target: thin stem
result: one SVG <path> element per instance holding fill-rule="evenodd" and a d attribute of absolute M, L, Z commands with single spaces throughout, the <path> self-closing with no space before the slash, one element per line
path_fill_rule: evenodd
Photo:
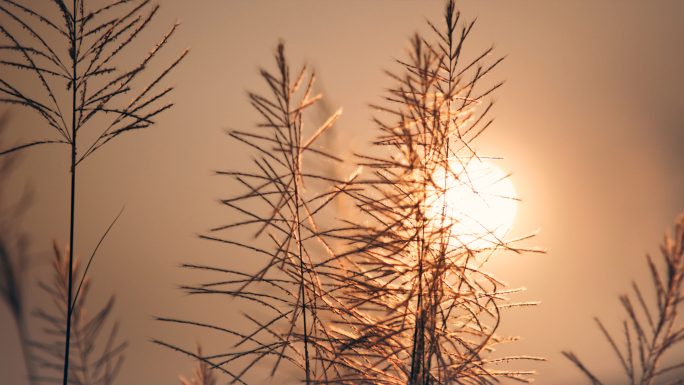
<path fill-rule="evenodd" d="M 306 375 L 306 384 L 310 385 L 310 367 L 308 351 L 308 337 L 307 328 L 306 305 L 305 285 L 304 268 L 304 257 L 302 251 L 301 227 L 300 225 L 299 210 L 300 198 L 298 194 L 298 185 L 296 171 L 294 174 L 295 179 L 294 183 L 295 191 L 294 195 L 296 200 L 295 205 L 295 221 L 297 228 L 297 243 L 300 262 L 300 268 L 301 280 L 300 285 L 301 289 L 302 307 L 303 321 L 304 341 L 305 367 Z"/>
<path fill-rule="evenodd" d="M 292 176 L 294 180 L 294 195 L 295 223 L 297 234 L 297 241 L 298 253 L 300 264 L 300 278 L 301 298 L 303 322 L 305 368 L 306 384 L 310 385 L 310 365 L 308 351 L 307 312 L 306 302 L 304 257 L 302 248 L 301 225 L 299 211 L 300 203 L 304 204 L 299 194 L 299 181 L 301 174 L 300 165 L 301 139 L 297 129 L 296 119 L 290 119 L 290 101 L 289 99 L 290 89 L 287 89 L 284 94 L 285 98 L 285 104 L 286 118 L 290 128 L 291 138 L 293 132 L 295 137 L 291 139 L 293 146 L 293 157 L 291 166 L 292 168 Z M 289 80 L 283 73 L 283 86 L 284 88 L 289 84 Z"/>
<path fill-rule="evenodd" d="M 69 257 L 68 285 L 67 302 L 66 333 L 64 362 L 63 385 L 68 385 L 70 343 L 72 314 L 72 305 L 74 246 L 75 199 L 76 163 L 77 151 L 76 143 L 77 135 L 76 114 L 77 92 L 76 82 L 77 76 L 77 61 L 76 18 L 77 0 L 73 0 L 74 17 L 72 19 L 73 26 L 71 29 L 71 49 L 72 71 L 72 137 L 71 144 L 72 148 L 71 165 L 71 185 L 70 230 Z"/>

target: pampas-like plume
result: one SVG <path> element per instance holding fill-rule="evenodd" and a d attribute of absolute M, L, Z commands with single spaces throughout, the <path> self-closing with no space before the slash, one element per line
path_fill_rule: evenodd
<path fill-rule="evenodd" d="M 321 97 L 310 97 L 314 77 L 306 79 L 305 68 L 292 80 L 281 43 L 276 53 L 277 73 L 261 71 L 273 94 L 269 97 L 249 93 L 250 101 L 264 119 L 259 132 L 232 131 L 228 134 L 255 150 L 254 171 L 219 172 L 233 177 L 246 193 L 221 201 L 243 218 L 211 231 L 220 232 L 250 229 L 256 241 L 205 235 L 200 237 L 234 246 L 242 259 L 265 258 L 265 266 L 251 273 L 234 268 L 187 264 L 183 267 L 227 274 L 227 279 L 183 288 L 192 294 L 228 295 L 260 306 L 262 315 L 244 314 L 255 327 L 251 332 L 189 320 L 158 318 L 164 320 L 223 332 L 238 340 L 232 351 L 204 357 L 165 342 L 154 342 L 183 352 L 229 375 L 234 383 L 246 383 L 245 374 L 270 357 L 272 376 L 286 361 L 301 369 L 305 384 L 490 384 L 502 377 L 527 382 L 532 371 L 495 370 L 492 364 L 512 360 L 540 360 L 533 357 L 521 356 L 492 359 L 487 357 L 496 344 L 509 340 L 495 335 L 502 308 L 508 307 L 505 296 L 516 290 L 505 290 L 503 283 L 480 269 L 496 250 L 524 251 L 486 227 L 469 234 L 458 229 L 452 210 L 446 210 L 447 179 L 452 179 L 479 195 L 466 165 L 482 161 L 471 143 L 491 122 L 486 119 L 491 103 L 481 111 L 475 109 L 500 83 L 480 92 L 476 86 L 502 59 L 483 67 L 479 63 L 492 49 L 464 65 L 460 62 L 463 45 L 474 24 L 458 27 L 460 18 L 452 0 L 446 6 L 446 31 L 432 25 L 440 40 L 432 45 L 419 35 L 413 39 L 410 61 L 402 62 L 407 74 L 391 76 L 399 83 L 388 98 L 397 108 L 376 107 L 398 118 L 391 126 L 375 120 L 382 133 L 375 145 L 394 149 L 390 156 L 360 156 L 359 166 L 371 171 L 358 171 L 343 182 L 304 170 L 304 155 L 338 162 L 336 157 L 312 145 L 339 115 L 339 111 L 309 136 L 303 128 L 303 111 Z M 329 203 L 340 196 L 355 202 L 359 215 L 326 230 L 319 225 Z M 315 181 L 329 182 L 326 192 L 314 189 Z M 293 98 L 302 85 L 301 98 Z"/>
<path fill-rule="evenodd" d="M 176 23 L 138 64 L 122 71 L 115 66 L 131 42 L 137 38 L 157 12 L 159 5 L 153 6 L 145 13 L 149 0 L 134 5 L 127 1 L 117 1 L 89 11 L 85 5 L 86 0 L 74 0 L 69 6 L 63 0 L 52 0 L 40 7 L 30 7 L 14 0 L 0 0 L 0 11 L 8 22 L 0 25 L 0 34 L 5 37 L 0 45 L 2 56 L 0 66 L 7 71 L 0 78 L 0 102 L 25 107 L 37 113 L 56 135 L 53 139 L 37 140 L 0 151 L 0 156 L 38 145 L 59 143 L 69 145 L 71 150 L 71 182 L 69 264 L 73 262 L 76 175 L 77 165 L 109 141 L 126 132 L 145 128 L 153 124 L 158 115 L 171 107 L 172 103 L 163 100 L 173 87 L 158 91 L 156 87 L 186 54 L 187 50 L 148 82 L 144 81 L 141 91 L 134 93 L 134 87 L 150 64 L 151 60 L 167 42 L 176 29 Z M 65 316 L 66 324 L 63 385 L 67 385 L 72 316 Z M 71 313 L 73 297 L 73 268 L 68 268 L 67 311 Z M 40 85 L 35 90 L 25 86 L 25 75 L 34 79 Z M 22 76 L 8 76 L 9 70 L 20 71 Z M 89 141 L 82 141 L 84 131 L 89 131 Z"/>
<path fill-rule="evenodd" d="M 646 301 L 636 283 L 631 283 L 638 306 L 633 302 L 635 298 L 627 295 L 619 296 L 628 318 L 623 322 L 623 331 L 625 348 L 619 348 L 614 339 L 597 317 L 595 319 L 602 333 L 612 348 L 631 385 L 650 385 L 660 376 L 684 370 L 684 361 L 677 361 L 671 365 L 662 368 L 659 363 L 669 350 L 684 340 L 684 323 L 677 320 L 678 311 L 684 299 L 684 212 L 675 221 L 674 239 L 666 234 L 664 241 L 660 248 L 665 268 L 665 275 L 662 274 L 650 256 L 646 257 L 655 291 L 655 305 Z M 563 354 L 585 374 L 592 384 L 597 385 L 603 384 L 581 361 L 574 353 L 565 350 Z M 669 385 L 684 384 L 684 376 L 679 379 L 667 383 Z"/>
<path fill-rule="evenodd" d="M 51 285 L 40 281 L 39 286 L 50 295 L 57 308 L 57 313 L 39 309 L 33 314 L 46 323 L 45 333 L 55 339 L 52 343 L 32 342 L 32 346 L 37 350 L 35 358 L 37 363 L 41 368 L 56 371 L 61 374 L 64 363 L 64 336 L 66 332 L 66 317 L 71 316 L 73 337 L 70 348 L 73 358 L 69 364 L 69 382 L 78 385 L 112 385 L 124 361 L 123 351 L 127 347 L 127 342 L 117 343 L 118 322 L 113 325 L 103 347 L 99 348 L 100 353 L 96 356 L 96 345 L 111 313 L 114 303 L 114 296 L 110 297 L 106 305 L 92 316 L 88 314 L 85 304 L 90 285 L 90 280 L 85 280 L 71 311 L 69 311 L 68 290 L 69 268 L 74 268 L 73 274 L 77 274 L 79 269 L 78 259 L 71 265 L 68 258 L 69 250 L 62 251 L 55 240 L 53 261 L 54 275 Z M 60 382 L 62 377 L 41 376 L 37 379 L 44 382 Z"/>
<path fill-rule="evenodd" d="M 491 102 L 481 111 L 484 98 L 499 87 L 501 82 L 479 92 L 477 85 L 502 59 L 485 66 L 480 63 L 493 49 L 487 49 L 473 61 L 462 64 L 461 53 L 474 23 L 459 25 L 460 17 L 453 1 L 448 1 L 445 14 L 446 27 L 441 29 L 430 23 L 439 40 L 434 44 L 418 34 L 412 39 L 409 61 L 399 61 L 407 71 L 401 75 L 389 74 L 398 84 L 387 98 L 395 107 L 374 107 L 396 119 L 393 125 L 374 120 L 382 133 L 375 145 L 394 149 L 390 156 L 361 156 L 362 164 L 372 171 L 372 175 L 357 184 L 368 186 L 368 190 L 351 192 L 361 215 L 350 221 L 349 227 L 336 235 L 352 244 L 353 251 L 341 256 L 350 263 L 349 273 L 340 280 L 344 322 L 338 323 L 337 336 L 339 358 L 348 371 L 334 383 L 355 384 L 408 384 L 415 385 L 467 383 L 484 384 L 496 382 L 498 378 L 510 378 L 526 382 L 533 372 L 494 370 L 492 363 L 517 359 L 542 360 L 532 357 L 487 358 L 488 354 L 496 344 L 507 340 L 496 336 L 504 296 L 516 290 L 505 290 L 503 283 L 482 270 L 485 261 L 497 250 L 523 251 L 485 227 L 466 234 L 457 225 L 458 221 L 446 207 L 449 187 L 446 180 L 452 180 L 476 194 L 480 194 L 468 172 L 467 164 L 482 162 L 472 143 L 492 121 L 485 118 L 491 107 Z M 471 240 L 487 240 L 484 244 Z"/>
<path fill-rule="evenodd" d="M 249 93 L 250 102 L 263 118 L 256 131 L 230 131 L 229 136 L 255 149 L 254 171 L 221 171 L 217 174 L 230 176 L 246 189 L 245 194 L 222 200 L 222 204 L 236 211 L 245 219 L 212 230 L 213 234 L 241 228 L 255 235 L 255 243 L 212 235 L 200 235 L 205 239 L 239 247 L 241 258 L 252 259 L 256 256 L 265 258 L 265 264 L 256 272 L 241 271 L 237 269 L 187 264 L 183 267 L 225 273 L 227 280 L 182 287 L 192 294 L 226 295 L 247 300 L 262 306 L 270 315 L 262 318 L 244 314 L 255 329 L 247 332 L 190 321 L 160 318 L 164 321 L 182 323 L 223 331 L 239 338 L 234 350 L 223 354 L 201 358 L 214 368 L 230 375 L 233 383 L 244 383 L 243 376 L 259 362 L 268 357 L 273 357 L 271 376 L 284 361 L 301 368 L 306 384 L 328 380 L 339 369 L 329 363 L 335 359 L 328 318 L 334 311 L 334 299 L 330 294 L 329 274 L 339 270 L 334 253 L 324 238 L 315 218 L 321 215 L 332 200 L 349 189 L 355 177 L 342 184 L 329 177 L 308 172 L 302 159 L 309 156 L 340 163 L 338 158 L 318 148 L 314 143 L 340 117 L 341 109 L 335 113 L 315 131 L 304 130 L 304 111 L 322 97 L 312 95 L 314 76 L 307 76 L 306 66 L 294 77 L 290 77 L 290 69 L 281 42 L 275 56 L 277 69 L 276 73 L 260 70 L 271 91 L 270 97 Z M 330 189 L 319 193 L 313 187 L 321 182 L 328 184 Z M 172 347 L 188 354 L 188 350 Z"/>

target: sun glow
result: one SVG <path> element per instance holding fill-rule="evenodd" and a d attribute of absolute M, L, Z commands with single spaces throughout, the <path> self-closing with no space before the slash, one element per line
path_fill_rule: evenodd
<path fill-rule="evenodd" d="M 458 248 L 465 245 L 470 249 L 478 249 L 489 248 L 497 245 L 512 227 L 517 209 L 516 191 L 508 175 L 491 163 L 485 160 L 472 159 L 465 164 L 458 161 L 450 161 L 451 172 L 446 178 L 446 183 L 444 176 L 436 178 L 436 183 L 445 191 L 433 205 L 435 211 L 440 212 L 447 217 L 452 226 L 451 233 L 454 238 L 449 243 Z"/>

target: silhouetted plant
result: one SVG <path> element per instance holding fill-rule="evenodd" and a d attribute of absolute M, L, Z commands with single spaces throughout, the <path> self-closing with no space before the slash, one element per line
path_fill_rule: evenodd
<path fill-rule="evenodd" d="M 339 159 L 311 146 L 339 115 L 339 110 L 307 140 L 303 126 L 303 111 L 320 97 L 309 98 L 314 77 L 305 82 L 305 70 L 292 82 L 281 43 L 276 54 L 278 73 L 261 72 L 272 93 L 271 99 L 251 93 L 248 98 L 264 119 L 262 132 L 232 131 L 228 134 L 257 151 L 253 171 L 218 172 L 233 177 L 246 192 L 221 202 L 243 217 L 212 232 L 253 228 L 256 243 L 206 235 L 200 237 L 236 246 L 243 260 L 254 254 L 266 257 L 266 266 L 255 272 L 185 263 L 184 267 L 227 274 L 230 278 L 183 288 L 192 294 L 220 294 L 253 302 L 274 315 L 261 317 L 245 315 L 256 327 L 251 333 L 191 320 L 164 318 L 158 320 L 217 330 L 239 338 L 232 351 L 205 357 L 165 342 L 154 342 L 183 352 L 232 377 L 232 382 L 244 383 L 243 375 L 266 357 L 273 356 L 272 376 L 283 359 L 302 369 L 305 383 L 384 384 L 416 384 L 492 383 L 503 377 L 528 382 L 531 371 L 494 370 L 490 364 L 519 359 L 541 360 L 533 357 L 521 356 L 492 359 L 486 357 L 496 344 L 509 340 L 495 335 L 502 308 L 528 304 L 509 304 L 504 296 L 517 290 L 506 290 L 503 283 L 481 269 L 496 250 L 525 251 L 500 236 L 499 229 L 489 229 L 475 218 L 476 228 L 465 229 L 460 222 L 462 215 L 457 203 L 448 204 L 446 196 L 451 188 L 465 187 L 473 194 L 485 199 L 475 184 L 470 165 L 482 162 L 471 143 L 491 122 L 486 119 L 491 103 L 479 114 L 474 110 L 500 83 L 481 91 L 476 86 L 502 59 L 484 67 L 479 63 L 492 51 L 491 47 L 466 65 L 460 65 L 462 47 L 474 23 L 458 28 L 460 18 L 453 1 L 447 2 L 445 32 L 430 24 L 441 40 L 433 45 L 418 35 L 412 41 L 411 57 L 404 76 L 391 75 L 399 84 L 388 99 L 399 105 L 398 109 L 375 107 L 398 118 L 391 126 L 375 120 L 382 132 L 375 145 L 394 148 L 389 156 L 360 156 L 360 163 L 370 174 L 353 173 L 345 182 L 304 171 L 302 159 L 306 152 L 338 163 Z M 343 196 L 353 198 L 359 214 L 325 230 L 316 225 L 330 201 Z M 328 182 L 327 191 L 303 189 L 317 180 Z M 307 84 L 300 98 L 293 97 L 302 84 Z M 340 249 L 336 253 L 330 245 L 337 243 Z M 267 236 L 272 246 L 263 246 Z"/>
<path fill-rule="evenodd" d="M 336 382 L 350 384 L 413 384 L 491 383 L 502 377 L 526 381 L 531 371 L 494 370 L 490 364 L 517 359 L 542 360 L 538 358 L 522 356 L 491 359 L 486 356 L 496 344 L 510 340 L 496 337 L 501 308 L 528 304 L 509 305 L 504 296 L 517 290 L 506 290 L 503 283 L 482 270 L 484 264 L 496 250 L 524 251 L 499 236 L 480 222 L 469 230 L 460 225 L 463 214 L 458 202 L 447 202 L 449 189 L 459 188 L 481 197 L 470 165 L 483 162 L 473 146 L 473 140 L 492 123 L 485 117 L 492 107 L 490 102 L 481 113 L 475 109 L 500 83 L 479 92 L 476 86 L 502 59 L 484 67 L 480 62 L 493 51 L 488 49 L 471 61 L 461 64 L 464 43 L 474 23 L 466 23 L 459 27 L 460 13 L 456 11 L 454 1 L 448 1 L 445 14 L 446 28 L 441 31 L 430 23 L 440 41 L 433 43 L 418 35 L 412 38 L 409 62 L 398 61 L 407 71 L 402 75 L 389 74 L 398 84 L 386 99 L 398 107 L 374 107 L 397 118 L 392 125 L 374 119 L 382 133 L 374 145 L 393 148 L 389 156 L 361 156 L 361 164 L 372 171 L 372 177 L 357 183 L 367 185 L 370 190 L 352 193 L 361 214 L 349 222 L 350 229 L 339 232 L 341 238 L 350 242 L 355 250 L 345 255 L 350 263 L 350 275 L 340 280 L 345 319 L 338 330 L 338 351 L 349 372 Z"/>
<path fill-rule="evenodd" d="M 237 246 L 246 252 L 240 256 L 246 259 L 253 253 L 266 258 L 266 265 L 255 273 L 235 269 L 186 264 L 182 267 L 226 273 L 229 279 L 183 288 L 192 294 L 218 294 L 252 301 L 273 312 L 271 318 L 261 319 L 244 314 L 257 328 L 251 332 L 240 332 L 230 327 L 223 327 L 178 319 L 158 318 L 163 321 L 182 323 L 223 331 L 240 338 L 233 352 L 203 357 L 160 341 L 155 342 L 189 354 L 230 375 L 234 382 L 243 383 L 242 376 L 264 357 L 275 356 L 272 376 L 283 359 L 303 369 L 306 383 L 327 381 L 336 368 L 327 363 L 335 358 L 327 318 L 334 307 L 334 299 L 329 295 L 326 283 L 329 272 L 338 269 L 333 251 L 322 237 L 315 220 L 332 200 L 351 185 L 354 175 L 344 184 L 327 177 L 308 172 L 302 164 L 305 154 L 336 162 L 341 160 L 312 145 L 330 127 L 340 114 L 340 109 L 313 133 L 304 128 L 304 110 L 320 99 L 321 95 L 311 97 L 314 76 L 306 77 L 306 65 L 293 80 L 281 42 L 276 53 L 277 73 L 260 70 L 272 93 L 271 98 L 249 93 L 250 101 L 263 118 L 259 132 L 229 131 L 230 136 L 256 150 L 258 157 L 254 158 L 255 171 L 221 171 L 217 174 L 231 176 L 246 190 L 244 194 L 220 201 L 244 219 L 211 230 L 217 232 L 242 228 L 255 234 L 255 243 L 205 235 L 199 237 Z M 321 181 L 334 185 L 330 190 L 319 193 L 310 187 Z M 240 367 L 241 358 L 246 363 Z"/>
<path fill-rule="evenodd" d="M 85 0 L 76 0 L 69 6 L 62 0 L 53 0 L 48 2 L 53 8 L 42 7 L 33 9 L 12 0 L 0 0 L 0 10 L 11 23 L 0 25 L 0 32 L 6 37 L 0 49 L 3 54 L 2 67 L 7 70 L 11 68 L 33 75 L 40 85 L 38 89 L 17 86 L 18 80 L 5 74 L 0 77 L 0 102 L 24 106 L 34 111 L 58 134 L 56 139 L 34 141 L 2 151 L 0 155 L 42 144 L 60 143 L 68 144 L 71 150 L 71 211 L 69 254 L 69 264 L 72 264 L 74 247 L 74 220 L 77 165 L 112 139 L 125 132 L 145 128 L 154 123 L 154 117 L 173 105 L 162 101 L 172 88 L 156 91 L 155 87 L 186 54 L 187 50 L 149 82 L 143 81 L 142 91 L 131 97 L 133 87 L 152 59 L 175 31 L 176 23 L 140 63 L 127 70 L 118 71 L 114 63 L 146 26 L 157 12 L 159 5 L 153 6 L 146 16 L 141 13 L 150 2 L 146 1 L 131 5 L 128 1 L 116 1 L 93 10 L 86 10 Z M 67 385 L 72 316 L 65 316 L 66 324 L 63 385 Z M 71 275 L 73 268 L 67 268 L 67 313 L 74 311 L 72 292 L 74 279 Z M 89 132 L 87 142 L 76 141 L 87 127 Z M 18 28 L 14 31 L 10 24 Z"/>
<path fill-rule="evenodd" d="M 40 368 L 56 371 L 61 376 L 64 360 L 64 337 L 66 333 L 66 316 L 72 317 L 72 347 L 75 351 L 75 358 L 69 362 L 69 382 L 78 385 L 111 385 L 119 371 L 124 360 L 123 351 L 128 343 L 116 343 L 118 323 L 113 325 L 100 354 L 96 356 L 96 344 L 114 305 L 114 296 L 110 297 L 106 305 L 92 317 L 88 315 L 85 304 L 91 281 L 87 277 L 79 288 L 79 295 L 72 305 L 72 311 L 69 313 L 68 288 L 69 267 L 73 269 L 72 275 L 77 275 L 79 268 L 78 258 L 71 265 L 66 255 L 70 254 L 68 250 L 62 251 L 55 241 L 54 246 L 55 256 L 53 260 L 54 274 L 51 285 L 39 281 L 39 286 L 50 295 L 57 308 L 57 313 L 39 309 L 33 314 L 45 322 L 44 333 L 55 339 L 52 343 L 32 342 L 32 346 L 36 349 L 35 359 Z M 62 377 L 41 376 L 37 378 L 42 382 L 60 382 Z"/>
<path fill-rule="evenodd" d="M 684 289 L 682 285 L 684 281 L 684 214 L 680 214 L 675 223 L 674 240 L 666 234 L 663 244 L 660 247 L 665 266 L 665 274 L 660 273 L 650 254 L 646 256 L 655 291 L 655 313 L 653 303 L 647 303 L 637 284 L 633 281 L 632 286 L 638 303 L 636 307 L 629 295 L 620 295 L 620 301 L 626 312 L 628 319 L 623 322 L 624 348 L 619 348 L 614 339 L 598 318 L 594 318 L 601 331 L 611 346 L 631 384 L 646 385 L 651 384 L 660 376 L 684 369 L 684 360 L 662 368 L 660 361 L 664 357 L 666 352 L 684 339 L 684 323 L 677 321 L 678 310 L 684 300 Z M 580 360 L 574 353 L 565 350 L 563 354 L 579 368 L 594 385 L 603 384 Z M 668 385 L 684 384 L 684 376 L 679 379 L 668 382 Z"/>

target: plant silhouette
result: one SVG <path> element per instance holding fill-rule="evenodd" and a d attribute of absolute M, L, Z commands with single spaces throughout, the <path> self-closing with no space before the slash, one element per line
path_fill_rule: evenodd
<path fill-rule="evenodd" d="M 665 268 L 665 274 L 661 273 L 649 254 L 646 258 L 655 290 L 655 312 L 645 299 L 637 284 L 633 281 L 632 286 L 639 305 L 635 305 L 628 295 L 620 295 L 620 301 L 626 312 L 628 319 L 622 322 L 625 348 L 620 349 L 611 335 L 599 319 L 595 318 L 599 328 L 613 350 L 631 384 L 646 385 L 651 384 L 659 377 L 684 369 L 684 361 L 677 361 L 673 364 L 661 368 L 660 362 L 669 350 L 684 339 L 684 324 L 677 321 L 678 309 L 684 297 L 684 212 L 675 220 L 674 238 L 666 235 L 660 248 Z M 603 384 L 582 362 L 573 352 L 563 351 L 564 355 L 585 374 L 592 384 L 599 385 Z M 667 383 L 669 385 L 684 384 L 684 377 Z"/>
<path fill-rule="evenodd" d="M 230 277 L 226 280 L 182 288 L 193 294 L 219 294 L 255 302 L 274 314 L 270 318 L 260 319 L 244 314 L 256 329 L 249 333 L 188 320 L 157 318 L 163 321 L 188 324 L 223 331 L 239 338 L 235 346 L 237 351 L 202 357 L 184 349 L 156 340 L 158 344 L 168 346 L 192 356 L 231 376 L 234 382 L 244 383 L 243 376 L 258 362 L 268 356 L 276 357 L 271 374 L 273 375 L 283 360 L 303 369 L 306 383 L 327 382 L 339 368 L 327 364 L 335 358 L 327 318 L 334 309 L 335 300 L 330 293 L 329 280 L 333 271 L 337 271 L 335 255 L 318 228 L 316 218 L 324 213 L 329 202 L 352 187 L 355 176 L 342 183 L 329 177 L 309 172 L 304 166 L 304 156 L 313 156 L 335 162 L 342 161 L 313 145 L 341 114 L 339 109 L 311 134 L 305 128 L 304 111 L 320 99 L 322 95 L 312 96 L 314 76 L 307 77 L 306 66 L 292 79 L 282 42 L 275 54 L 277 72 L 273 74 L 265 70 L 260 70 L 272 93 L 269 98 L 249 92 L 250 102 L 263 119 L 255 132 L 229 131 L 230 136 L 256 150 L 259 156 L 254 158 L 255 172 L 221 171 L 217 174 L 233 177 L 245 190 L 244 194 L 222 200 L 222 204 L 234 210 L 243 220 L 213 229 L 212 233 L 244 228 L 254 234 L 255 242 L 237 241 L 212 235 L 200 235 L 205 239 L 234 245 L 245 252 L 244 259 L 251 253 L 266 257 L 266 266 L 253 273 L 217 267 L 186 264 L 182 267 L 222 272 Z M 326 182 L 332 187 L 320 193 L 312 191 L 317 182 Z M 242 360 L 248 362 L 235 370 Z"/>
<path fill-rule="evenodd" d="M 374 145 L 392 149 L 388 155 L 358 155 L 358 169 L 343 181 L 306 171 L 304 155 L 338 162 L 342 160 L 312 145 L 340 114 L 339 110 L 308 137 L 303 112 L 321 97 L 310 97 L 313 78 L 305 79 L 305 69 L 292 81 L 281 42 L 276 53 L 276 74 L 260 70 L 272 93 L 269 98 L 249 92 L 250 102 L 263 118 L 255 132 L 231 131 L 230 135 L 255 151 L 253 171 L 218 172 L 232 177 L 245 192 L 220 202 L 236 212 L 237 221 L 211 230 L 237 235 L 247 227 L 256 236 L 253 242 L 204 234 L 199 237 L 232 245 L 242 259 L 255 255 L 265 258 L 264 267 L 253 272 L 227 267 L 187 264 L 183 267 L 225 274 L 228 278 L 182 288 L 191 294 L 210 294 L 242 299 L 261 307 L 262 316 L 244 315 L 254 326 L 253 332 L 191 320 L 164 317 L 159 320 L 220 331 L 238 339 L 231 351 L 202 356 L 170 343 L 154 340 L 159 344 L 183 352 L 232 377 L 232 383 L 246 383 L 245 374 L 271 356 L 271 377 L 285 360 L 301 370 L 304 383 L 381 384 L 493 383 L 504 377 L 527 382 L 532 371 L 494 370 L 491 364 L 518 359 L 541 360 L 533 357 L 521 356 L 492 359 L 487 357 L 494 345 L 510 340 L 496 336 L 502 308 L 529 304 L 509 304 L 504 297 L 517 290 L 504 289 L 504 284 L 481 269 L 495 251 L 527 251 L 512 244 L 520 239 L 509 240 L 481 224 L 465 233 L 460 224 L 458 208 L 447 209 L 447 194 L 455 183 L 482 199 L 490 199 L 477 189 L 470 165 L 481 164 L 486 158 L 476 152 L 472 141 L 492 123 L 487 117 L 491 102 L 481 111 L 476 109 L 501 83 L 480 90 L 479 83 L 502 59 L 485 66 L 480 63 L 492 52 L 491 47 L 464 65 L 460 54 L 474 23 L 463 24 L 452 0 L 445 9 L 446 29 L 430 25 L 440 40 L 434 44 L 417 35 L 413 38 L 409 61 L 399 61 L 407 73 L 390 76 L 400 84 L 390 91 L 389 101 L 398 107 L 374 107 L 397 118 L 394 124 L 374 120 L 381 132 Z M 318 224 L 336 214 L 329 202 L 341 198 L 356 205 L 357 213 L 325 229 Z M 301 98 L 292 98 L 302 86 Z"/>
<path fill-rule="evenodd" d="M 164 101 L 171 87 L 158 91 L 158 83 L 186 56 L 187 50 L 149 81 L 141 80 L 141 75 L 150 65 L 151 60 L 167 42 L 177 27 L 176 23 L 140 62 L 126 70 L 118 70 L 117 65 L 127 48 L 149 24 L 160 6 L 152 6 L 148 12 L 149 0 L 134 4 L 123 1 L 117 1 L 92 10 L 86 8 L 86 0 L 74 0 L 70 5 L 61 0 L 49 1 L 51 7 L 31 8 L 13 0 L 0 0 L 0 10 L 10 22 L 0 26 L 4 40 L 0 48 L 3 53 L 2 67 L 7 71 L 0 79 L 0 102 L 26 107 L 39 115 L 56 134 L 56 139 L 34 141 L 1 151 L 0 156 L 38 145 L 59 143 L 68 145 L 71 151 L 71 179 L 69 261 L 67 284 L 67 305 L 63 384 L 67 384 L 71 366 L 69 362 L 71 343 L 72 315 L 77 299 L 73 295 L 73 264 L 77 166 L 106 143 L 124 133 L 150 126 L 158 115 L 173 105 Z M 19 74 L 18 78 L 32 77 L 40 86 L 36 89 L 17 85 L 17 78 L 10 76 L 10 69 Z M 141 90 L 130 99 L 133 89 L 142 82 Z"/>
<path fill-rule="evenodd" d="M 72 305 L 72 312 L 68 311 L 68 280 L 70 264 L 74 275 L 78 273 L 79 263 L 77 258 L 72 265 L 67 257 L 71 253 L 67 250 L 63 251 L 55 241 L 53 245 L 54 255 L 53 263 L 54 275 L 51 284 L 39 281 L 39 286 L 50 295 L 57 308 L 57 313 L 39 309 L 33 314 L 47 325 L 44 329 L 45 334 L 56 339 L 51 343 L 33 341 L 31 345 L 38 353 L 34 357 L 39 367 L 62 372 L 64 361 L 64 353 L 63 346 L 65 333 L 66 317 L 72 316 L 72 348 L 75 352 L 70 369 L 69 382 L 78 385 L 88 385 L 95 384 L 112 385 L 124 361 L 123 352 L 127 346 L 127 342 L 117 343 L 118 322 L 113 325 L 100 354 L 96 356 L 96 345 L 114 305 L 114 296 L 93 316 L 89 316 L 85 304 L 91 283 L 87 277 L 80 288 L 80 294 Z M 37 379 L 42 382 L 59 382 L 61 378 L 50 376 L 38 376 Z"/>
<path fill-rule="evenodd" d="M 374 145 L 393 149 L 387 156 L 360 156 L 362 165 L 373 173 L 368 179 L 360 180 L 368 189 L 351 193 L 361 215 L 337 234 L 355 247 L 345 257 L 350 263 L 349 274 L 342 280 L 345 320 L 338 329 L 340 358 L 348 365 L 349 373 L 341 378 L 340 383 L 405 384 L 491 383 L 502 377 L 526 381 L 530 371 L 493 370 L 490 364 L 517 359 L 542 360 L 526 356 L 491 359 L 486 357 L 494 345 L 509 340 L 495 336 L 500 320 L 500 309 L 516 305 L 506 304 L 504 296 L 517 290 L 506 290 L 503 283 L 481 269 L 497 250 L 526 251 L 512 245 L 516 240 L 506 240 L 480 222 L 472 230 L 459 227 L 462 208 L 447 199 L 450 189 L 463 187 L 472 195 L 487 199 L 477 187 L 471 164 L 481 164 L 483 157 L 476 152 L 473 142 L 491 123 L 486 117 L 492 105 L 488 103 L 482 112 L 476 109 L 501 83 L 479 90 L 479 83 L 502 59 L 485 66 L 480 63 L 493 49 L 488 49 L 471 61 L 462 64 L 462 48 L 475 22 L 459 24 L 461 19 L 453 1 L 448 1 L 445 11 L 445 27 L 441 29 L 429 22 L 439 41 L 433 44 L 419 34 L 412 38 L 408 61 L 397 61 L 406 69 L 404 74 L 389 74 L 399 85 L 389 90 L 391 107 L 373 106 L 378 110 L 395 118 L 395 123 L 388 124 L 374 119 L 381 133 Z M 514 199 L 510 197 L 493 197 L 499 199 Z"/>

